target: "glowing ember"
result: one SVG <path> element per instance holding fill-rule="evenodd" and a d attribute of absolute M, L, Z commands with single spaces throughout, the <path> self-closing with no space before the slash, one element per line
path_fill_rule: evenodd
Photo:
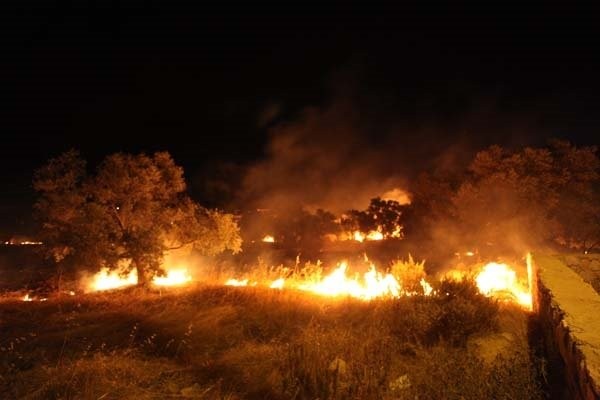
<path fill-rule="evenodd" d="M 38 298 L 32 297 L 28 294 L 27 294 L 20 299 L 24 302 L 31 302 L 36 301 L 43 302 L 47 301 L 47 298 Z"/>
<path fill-rule="evenodd" d="M 192 280 L 192 278 L 188 273 L 187 269 L 175 269 L 167 271 L 166 276 L 157 276 L 153 278 L 152 284 L 159 286 L 174 286 L 186 284 Z"/>
<path fill-rule="evenodd" d="M 274 243 L 275 241 L 274 237 L 271 235 L 267 235 L 262 238 L 262 242 L 269 243 Z"/>
<path fill-rule="evenodd" d="M 500 296 L 503 294 L 509 294 L 522 306 L 530 310 L 532 309 L 531 278 L 529 256 L 528 259 L 528 287 L 524 287 L 517 279 L 516 271 L 506 264 L 502 263 L 491 262 L 485 265 L 475 278 L 475 281 L 481 293 L 487 296 Z"/>

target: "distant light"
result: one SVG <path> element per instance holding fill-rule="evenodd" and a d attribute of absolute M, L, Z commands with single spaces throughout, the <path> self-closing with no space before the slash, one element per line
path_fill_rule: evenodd
<path fill-rule="evenodd" d="M 44 243 L 40 241 L 23 241 L 19 242 L 12 240 L 7 241 L 1 242 L 5 245 L 8 246 L 18 246 L 37 245 L 41 245 Z"/>

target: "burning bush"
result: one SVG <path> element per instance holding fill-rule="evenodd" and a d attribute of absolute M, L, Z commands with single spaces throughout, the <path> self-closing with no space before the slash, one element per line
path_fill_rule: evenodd
<path fill-rule="evenodd" d="M 409 254 L 407 262 L 399 259 L 392 262 L 390 271 L 392 275 L 398 279 L 405 291 L 423 293 L 425 290 L 422 283 L 426 278 L 426 274 L 424 268 L 425 261 L 419 262 L 415 262 L 410 254 Z"/>

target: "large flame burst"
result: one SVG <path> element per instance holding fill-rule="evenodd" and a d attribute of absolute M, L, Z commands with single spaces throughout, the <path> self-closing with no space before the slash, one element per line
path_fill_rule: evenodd
<path fill-rule="evenodd" d="M 532 282 L 532 264 L 531 255 L 527 254 L 527 285 L 520 283 L 517 277 L 516 271 L 507 264 L 493 262 L 487 263 L 476 276 L 475 281 L 481 293 L 487 296 L 500 296 L 507 295 L 528 310 L 532 310 L 532 292 L 531 288 Z"/>

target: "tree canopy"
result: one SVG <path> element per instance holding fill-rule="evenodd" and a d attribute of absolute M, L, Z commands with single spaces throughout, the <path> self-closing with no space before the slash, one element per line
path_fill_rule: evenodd
<path fill-rule="evenodd" d="M 556 242 L 574 248 L 588 248 L 599 240 L 600 199 L 598 190 L 600 162 L 593 147 L 578 148 L 565 142 L 553 141 L 548 148 L 526 148 L 520 151 L 510 151 L 494 146 L 477 154 L 469 169 L 469 176 L 452 199 L 458 217 L 468 228 L 475 224 L 483 228 L 475 230 L 487 241 L 496 241 L 509 235 L 518 240 L 526 236 L 531 240 Z"/>
<path fill-rule="evenodd" d="M 377 197 L 370 200 L 369 206 L 364 210 L 349 210 L 342 219 L 341 223 L 347 231 L 351 231 L 358 230 L 364 232 L 375 231 L 379 231 L 386 237 L 400 237 L 403 224 L 403 213 L 407 211 L 407 207 L 394 200 L 385 200 Z"/>
<path fill-rule="evenodd" d="M 98 167 L 95 174 L 87 174 L 85 162 L 76 151 L 69 151 L 52 160 L 35 172 L 34 188 L 40 194 L 34 208 L 42 225 L 42 236 L 48 252 L 57 262 L 94 270 L 101 267 L 115 268 L 127 261 L 130 268 L 137 268 L 139 285 L 146 285 L 153 274 L 161 274 L 161 263 L 167 251 L 189 245 L 206 255 L 212 255 L 228 250 L 235 252 L 241 251 L 241 240 L 237 223 L 233 215 L 207 209 L 194 202 L 187 194 L 183 171 L 167 152 L 158 152 L 150 156 L 143 154 L 134 155 L 119 153 L 106 157 Z"/>
<path fill-rule="evenodd" d="M 463 176 L 440 180 L 435 177 L 424 175 L 414 193 L 416 212 L 433 226 L 443 227 L 445 236 L 460 237 L 464 242 L 480 245 L 505 245 L 513 248 L 543 246 L 553 243 L 574 249 L 589 250 L 600 245 L 600 161 L 595 147 L 577 147 L 567 142 L 554 140 L 547 147 L 510 150 L 495 145 L 477 153 Z"/>

